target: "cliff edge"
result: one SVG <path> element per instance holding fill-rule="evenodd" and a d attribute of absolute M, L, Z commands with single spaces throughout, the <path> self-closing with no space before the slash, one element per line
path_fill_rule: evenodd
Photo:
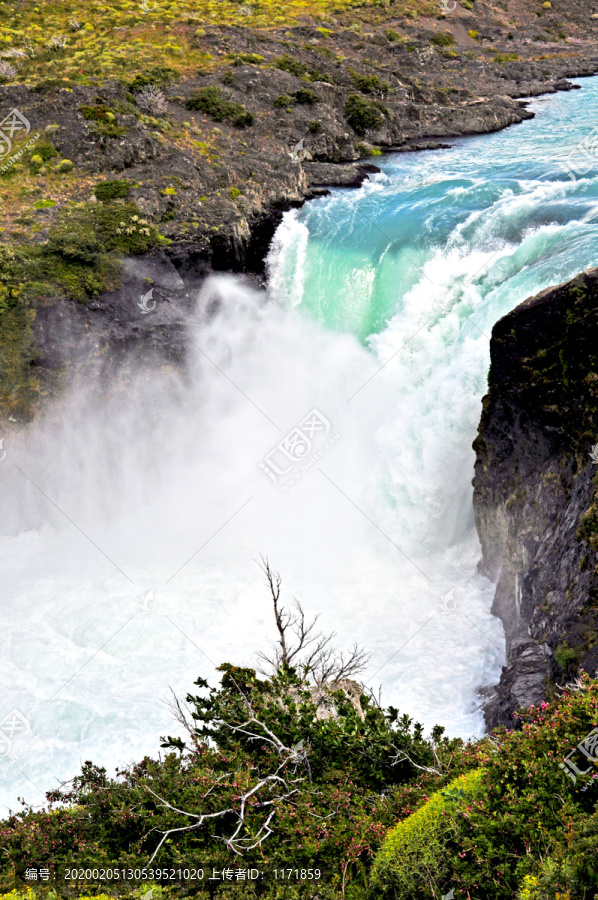
<path fill-rule="evenodd" d="M 485 713 L 488 727 L 516 724 L 515 710 L 542 702 L 581 668 L 593 675 L 598 667 L 598 458 L 591 455 L 598 440 L 598 269 L 592 269 L 563 285 L 548 289 L 524 302 L 495 325 L 491 340 L 491 368 L 475 449 L 474 512 L 483 553 L 481 569 L 497 583 L 493 611 L 504 622 L 507 644 L 507 664 Z"/>

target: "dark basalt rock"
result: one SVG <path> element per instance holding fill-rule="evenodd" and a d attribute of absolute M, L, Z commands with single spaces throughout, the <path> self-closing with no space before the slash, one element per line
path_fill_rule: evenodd
<path fill-rule="evenodd" d="M 537 704 L 554 692 L 554 684 L 568 680 L 580 667 L 594 675 L 598 661 L 598 528 L 597 467 L 589 453 L 598 440 L 598 269 L 592 269 L 568 283 L 548 290 L 526 301 L 497 323 L 492 331 L 489 387 L 474 448 L 476 452 L 474 487 L 474 511 L 483 553 L 481 569 L 497 583 L 493 612 L 503 620 L 507 642 L 507 664 L 486 712 L 488 726 L 516 725 L 515 710 Z"/>

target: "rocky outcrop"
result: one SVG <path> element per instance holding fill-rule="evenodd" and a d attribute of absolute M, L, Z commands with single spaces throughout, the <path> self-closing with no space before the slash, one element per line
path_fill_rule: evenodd
<path fill-rule="evenodd" d="M 486 712 L 488 726 L 516 724 L 515 710 L 540 703 L 580 667 L 593 674 L 598 666 L 598 468 L 591 454 L 598 439 L 598 269 L 592 269 L 568 283 L 545 291 L 525 302 L 494 325 L 491 342 L 491 369 L 475 448 L 474 511 L 483 553 L 482 570 L 497 583 L 493 611 L 503 621 L 507 639 L 507 664 Z"/>

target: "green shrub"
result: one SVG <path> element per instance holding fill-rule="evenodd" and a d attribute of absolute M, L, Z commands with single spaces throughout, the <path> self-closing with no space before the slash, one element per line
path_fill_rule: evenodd
<path fill-rule="evenodd" d="M 293 103 L 293 99 L 290 95 L 282 94 L 277 97 L 274 101 L 274 107 L 285 108 L 291 107 Z"/>
<path fill-rule="evenodd" d="M 242 194 L 241 190 L 240 190 L 236 187 L 233 187 L 229 188 L 229 196 L 231 200 L 234 200 L 241 196 Z"/>
<path fill-rule="evenodd" d="M 402 41 L 403 39 L 402 35 L 394 30 L 389 28 L 390 29 L 386 29 L 384 33 L 387 39 L 391 42 L 395 42 Z"/>
<path fill-rule="evenodd" d="M 321 98 L 314 90 L 307 88 L 301 88 L 294 92 L 293 96 L 296 103 L 304 105 L 312 105 L 321 102 Z"/>
<path fill-rule="evenodd" d="M 419 809 L 389 832 L 375 859 L 372 875 L 372 882 L 378 898 L 394 897 L 407 899 L 420 896 L 432 886 L 442 895 L 449 875 L 449 845 L 457 833 L 456 822 L 458 815 L 482 795 L 482 782 L 483 770 L 479 769 L 457 777 L 443 790 L 436 793 Z"/>
<path fill-rule="evenodd" d="M 72 161 L 67 159 L 62 159 L 58 165 L 58 171 L 61 173 L 67 173 L 71 171 L 74 167 L 74 163 Z"/>
<path fill-rule="evenodd" d="M 291 55 L 285 53 L 283 56 L 273 59 L 273 65 L 277 68 L 298 77 L 313 81 L 324 81 L 328 80 L 327 76 L 322 73 L 310 68 Z"/>
<path fill-rule="evenodd" d="M 566 640 L 558 645 L 554 652 L 554 659 L 564 675 L 574 674 L 569 671 L 570 666 L 577 667 L 583 654 L 582 648 L 571 648 Z"/>
<path fill-rule="evenodd" d="M 378 93 L 385 94 L 390 90 L 390 85 L 385 81 L 381 81 L 378 75 L 363 75 L 353 70 L 350 70 L 351 77 L 354 85 L 358 90 L 364 93 Z"/>
<path fill-rule="evenodd" d="M 124 198 L 129 197 L 130 191 L 130 182 L 124 179 L 122 180 L 113 180 L 100 183 L 94 186 L 94 193 L 97 200 L 103 201 L 107 201 L 119 198 Z"/>
<path fill-rule="evenodd" d="M 322 132 L 322 124 L 320 120 L 313 120 L 309 122 L 309 131 L 314 134 Z"/>
<path fill-rule="evenodd" d="M 247 111 L 243 104 L 226 100 L 222 95 L 221 89 L 214 85 L 209 85 L 200 89 L 190 96 L 184 104 L 187 109 L 204 113 L 216 121 L 222 121 L 226 120 L 237 126 L 242 127 L 253 124 L 255 119 L 254 114 Z"/>
<path fill-rule="evenodd" d="M 455 39 L 451 32 L 439 32 L 430 39 L 432 44 L 438 47 L 447 47 L 451 46 L 455 44 Z"/>
<path fill-rule="evenodd" d="M 275 67 L 298 77 L 300 77 L 307 74 L 309 70 L 308 66 L 300 62 L 297 58 L 285 53 L 283 56 L 274 59 L 273 63 Z"/>
<path fill-rule="evenodd" d="M 95 126 L 94 133 L 109 138 L 116 138 L 124 136 L 128 132 L 128 128 L 124 126 L 119 126 L 109 123 L 98 122 Z"/>
<path fill-rule="evenodd" d="M 371 101 L 354 94 L 348 97 L 344 112 L 347 121 L 353 128 L 357 134 L 363 135 L 367 129 L 376 129 L 380 127 L 385 116 L 388 117 L 389 113 L 385 106 L 379 101 Z"/>
<path fill-rule="evenodd" d="M 44 139 L 42 139 L 37 141 L 35 148 L 35 152 L 46 162 L 58 156 L 58 152 L 50 142 Z"/>
<path fill-rule="evenodd" d="M 318 697 L 290 669 L 264 681 L 252 670 L 226 664 L 220 666 L 221 686 L 212 689 L 203 678 L 196 681 L 197 693 L 186 697 L 193 719 L 193 731 L 183 739 L 163 737 L 161 760 L 146 758 L 111 779 L 104 770 L 87 762 L 74 780 L 50 792 L 47 798 L 57 805 L 52 812 L 25 809 L 0 825 L 5 851 L 0 857 L 0 885 L 12 883 L 14 869 L 25 872 L 20 863 L 33 858 L 42 866 L 50 857 L 58 865 L 74 856 L 79 863 L 106 860 L 139 867 L 157 847 L 160 832 L 180 824 L 181 816 L 157 801 L 147 787 L 178 809 L 211 812 L 237 806 L 240 794 L 256 784 L 263 774 L 279 770 L 289 751 L 280 752 L 269 740 L 255 742 L 246 728 L 248 702 L 257 720 L 258 733 L 274 735 L 289 748 L 297 748 L 297 762 L 283 769 L 282 776 L 292 780 L 292 796 L 281 779 L 256 791 L 255 802 L 247 803 L 243 837 L 255 834 L 272 810 L 267 850 L 268 868 L 319 868 L 338 883 L 317 886 L 321 900 L 341 900 L 339 885 L 342 873 L 345 899 L 364 896 L 366 866 L 406 796 L 394 797 L 393 787 L 407 791 L 420 766 L 433 766 L 433 755 L 420 727 L 396 710 L 382 710 L 356 685 L 330 686 L 326 707 L 333 715 L 318 716 Z M 217 869 L 235 865 L 236 859 L 219 835 L 232 833 L 238 818 L 210 818 L 197 830 L 177 834 L 155 859 L 158 866 L 168 859 L 193 864 L 208 858 Z M 312 882 L 307 892 L 293 884 L 288 891 L 274 884 L 258 893 L 265 900 L 307 900 L 314 895 Z M 260 846 L 247 849 L 238 863 L 244 867 L 265 863 Z M 209 891 L 212 898 L 254 897 L 254 892 L 228 890 Z M 457 742 L 439 741 L 438 752 L 453 754 Z M 208 899 L 208 892 L 201 887 L 196 896 Z M 182 898 L 180 891 L 167 895 Z M 411 789 L 410 798 L 421 796 Z"/>
<path fill-rule="evenodd" d="M 236 79 L 232 71 L 228 71 L 223 74 L 221 81 L 225 85 L 230 86 L 234 86 L 236 83 Z"/>

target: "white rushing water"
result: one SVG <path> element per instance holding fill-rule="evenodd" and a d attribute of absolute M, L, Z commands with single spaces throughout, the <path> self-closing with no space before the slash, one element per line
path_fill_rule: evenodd
<path fill-rule="evenodd" d="M 383 688 L 383 699 L 430 726 L 440 722 L 452 736 L 479 734 L 483 726 L 477 690 L 497 680 L 504 660 L 502 625 L 490 615 L 493 587 L 475 572 L 480 553 L 471 510 L 472 449 L 488 367 L 488 334 L 494 320 L 532 292 L 590 265 L 596 229 L 583 218 L 592 197 L 576 198 L 574 185 L 528 171 L 520 145 L 536 150 L 544 135 L 541 118 L 520 127 L 518 151 L 502 134 L 459 143 L 456 150 L 387 161 L 383 175 L 357 192 L 341 192 L 285 217 L 271 250 L 269 296 L 226 276 L 211 278 L 197 299 L 199 308 L 220 300 L 219 310 L 206 327 L 190 324 L 191 364 L 185 375 L 140 370 L 132 382 L 100 390 L 81 383 L 34 424 L 4 443 L 7 455 L 0 465 L 2 489 L 2 716 L 17 710 L 24 726 L 0 752 L 2 803 L 14 807 L 17 793 L 37 804 L 59 780 L 73 776 L 86 758 L 114 769 L 146 753 L 157 754 L 160 734 L 179 732 L 165 703 L 169 687 L 184 695 L 199 674 L 215 682 L 220 662 L 252 665 L 274 635 L 270 603 L 257 562 L 262 554 L 282 573 L 285 599 L 296 596 L 344 648 L 358 641 L 373 654 L 366 678 Z M 313 465 L 289 460 L 293 446 L 299 458 L 311 430 Z M 269 465 L 291 469 L 275 486 L 263 467 Z M 512 146 L 508 166 L 495 149 Z"/>

